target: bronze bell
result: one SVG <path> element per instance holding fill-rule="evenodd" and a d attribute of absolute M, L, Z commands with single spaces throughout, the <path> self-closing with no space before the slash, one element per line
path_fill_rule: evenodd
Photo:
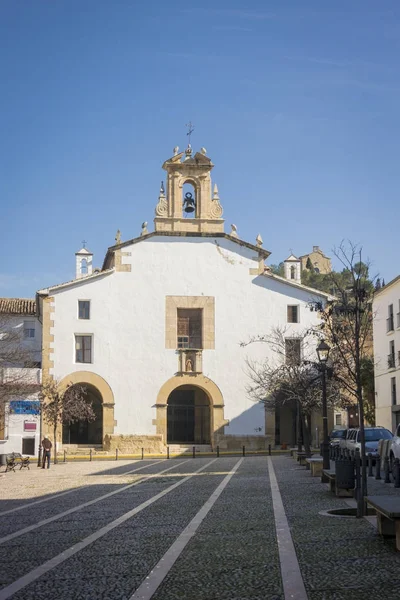
<path fill-rule="evenodd" d="M 193 200 L 192 193 L 188 192 L 185 194 L 185 198 L 183 204 L 183 208 L 184 212 L 189 213 L 190 213 L 194 212 L 196 208 L 194 198 Z"/>

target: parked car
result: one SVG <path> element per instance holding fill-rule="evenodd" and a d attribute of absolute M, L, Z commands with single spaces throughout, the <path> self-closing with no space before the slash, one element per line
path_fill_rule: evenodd
<path fill-rule="evenodd" d="M 376 427 L 364 427 L 365 435 L 366 454 L 371 453 L 373 458 L 378 457 L 378 443 L 380 439 L 388 440 L 392 439 L 393 435 L 390 431 L 383 427 L 376 426 Z M 361 451 L 360 429 L 359 428 L 351 430 L 351 435 L 346 440 L 346 448 L 351 451 L 357 449 Z"/>
<path fill-rule="evenodd" d="M 330 445 L 332 446 L 336 446 L 340 445 L 340 440 L 344 439 L 346 438 L 347 430 L 345 429 L 336 429 L 330 432 Z"/>
<path fill-rule="evenodd" d="M 390 461 L 391 469 L 393 472 L 393 467 L 394 459 L 396 458 L 400 459 L 400 424 L 399 424 L 396 429 L 395 433 L 392 439 L 390 448 L 389 457 Z"/>
<path fill-rule="evenodd" d="M 357 429 L 351 428 L 346 431 L 346 436 L 343 438 L 339 438 L 339 444 L 340 448 L 344 449 L 347 448 L 350 441 L 356 434 Z"/>

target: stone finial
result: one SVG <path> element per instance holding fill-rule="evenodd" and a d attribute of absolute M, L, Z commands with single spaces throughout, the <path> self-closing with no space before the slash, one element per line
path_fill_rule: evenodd
<path fill-rule="evenodd" d="M 178 153 L 179 151 L 179 146 L 175 146 L 173 150 L 173 151 L 175 157 Z"/>
<path fill-rule="evenodd" d="M 258 234 L 256 240 L 256 245 L 259 247 L 261 247 L 263 243 L 263 242 L 262 238 L 260 234 Z"/>
<path fill-rule="evenodd" d="M 235 224 L 231 224 L 231 229 L 232 229 L 229 235 L 232 237 L 237 238 L 239 237 L 237 233 L 237 228 Z"/>
<path fill-rule="evenodd" d="M 193 151 L 192 150 L 191 144 L 189 142 L 188 146 L 185 151 L 185 156 L 186 154 L 185 160 L 186 160 L 190 159 Z"/>
<path fill-rule="evenodd" d="M 147 222 L 143 222 L 142 225 L 141 236 L 148 234 L 147 226 L 148 224 Z"/>
<path fill-rule="evenodd" d="M 121 242 L 121 233 L 119 229 L 118 229 L 116 233 L 115 240 L 115 241 L 118 246 Z"/>
<path fill-rule="evenodd" d="M 219 200 L 219 194 L 217 185 L 215 182 L 213 190 L 213 200 Z"/>
<path fill-rule="evenodd" d="M 165 194 L 164 181 L 161 181 L 160 192 L 159 198 L 160 197 L 165 197 Z"/>
<path fill-rule="evenodd" d="M 206 147 L 205 149 L 203 146 L 200 150 L 200 152 L 202 155 L 206 155 L 207 153 Z"/>

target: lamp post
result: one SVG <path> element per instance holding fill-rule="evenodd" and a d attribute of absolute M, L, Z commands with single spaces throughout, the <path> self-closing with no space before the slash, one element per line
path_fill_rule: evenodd
<path fill-rule="evenodd" d="M 323 443 L 322 447 L 323 465 L 323 469 L 330 469 L 329 443 L 328 434 L 327 398 L 326 370 L 327 362 L 329 357 L 330 347 L 326 342 L 322 340 L 316 349 L 322 372 L 322 402 L 323 424 Z"/>

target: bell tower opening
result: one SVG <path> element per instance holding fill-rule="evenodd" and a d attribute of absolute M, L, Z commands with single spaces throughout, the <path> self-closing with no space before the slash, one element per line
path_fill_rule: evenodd
<path fill-rule="evenodd" d="M 196 189 L 194 185 L 190 182 L 185 182 L 182 187 L 182 195 L 183 199 L 182 202 L 182 214 L 183 218 L 187 218 L 192 219 L 197 217 L 197 198 Z"/>

